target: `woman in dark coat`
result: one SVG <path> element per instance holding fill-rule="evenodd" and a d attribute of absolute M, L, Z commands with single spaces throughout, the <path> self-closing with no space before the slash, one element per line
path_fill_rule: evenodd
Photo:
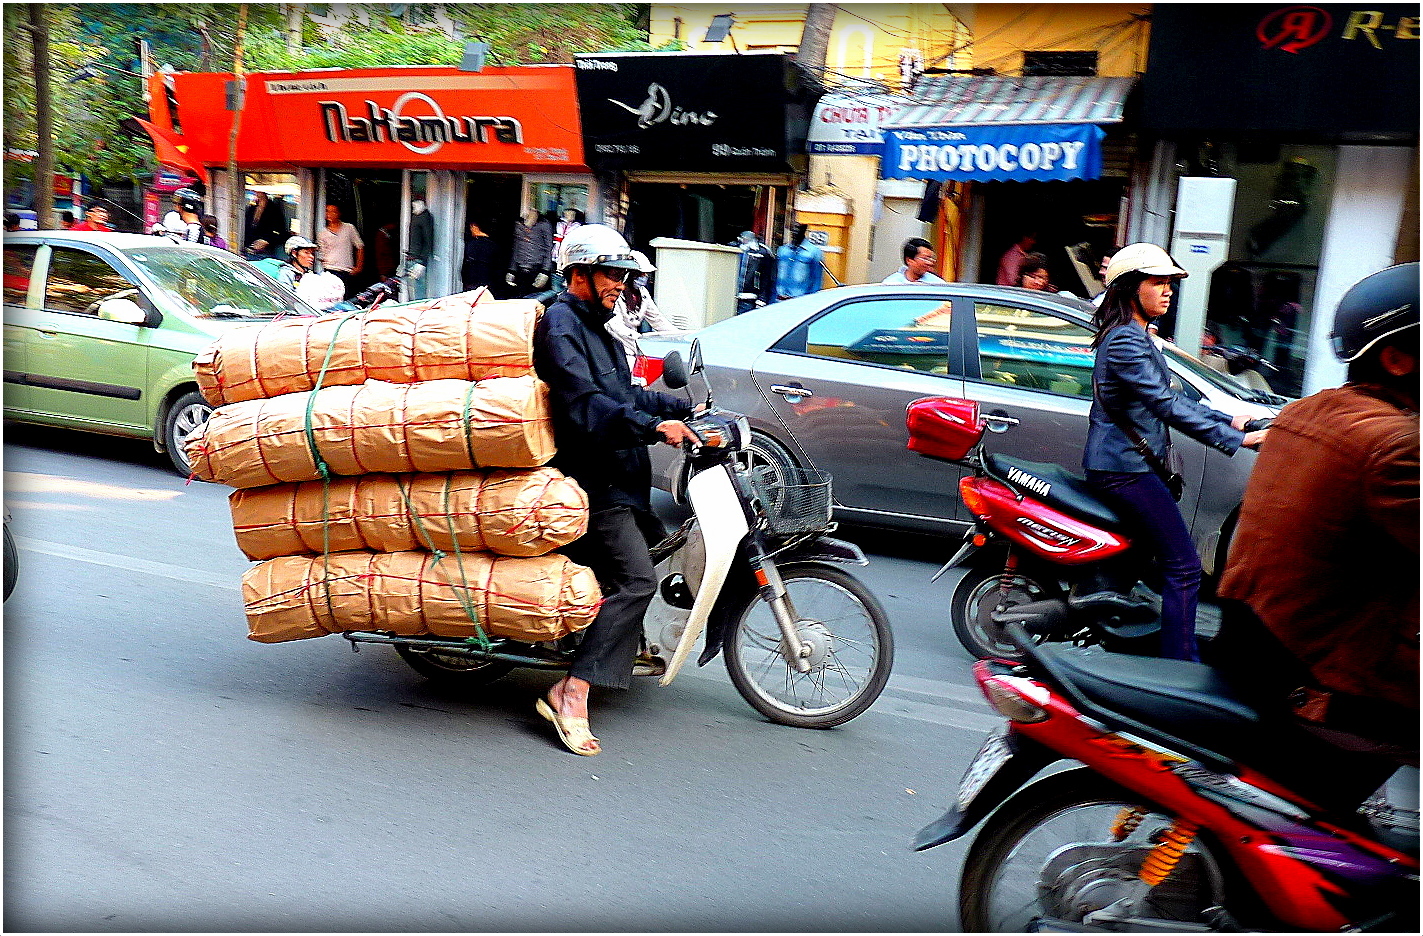
<path fill-rule="evenodd" d="M 1146 327 L 1168 311 L 1175 282 L 1186 275 L 1162 249 L 1150 244 L 1134 244 L 1117 251 L 1107 271 L 1105 299 L 1094 315 L 1096 360 L 1093 375 L 1094 392 L 1083 464 L 1088 479 L 1123 516 L 1140 546 L 1153 551 L 1164 579 L 1162 591 L 1161 656 L 1175 659 L 1200 660 L 1195 635 L 1195 616 L 1202 568 L 1191 533 L 1162 475 L 1169 462 L 1171 427 L 1230 456 L 1242 446 L 1257 448 L 1266 432 L 1243 432 L 1248 416 L 1232 417 L 1180 396 L 1171 388 L 1169 367 Z"/>

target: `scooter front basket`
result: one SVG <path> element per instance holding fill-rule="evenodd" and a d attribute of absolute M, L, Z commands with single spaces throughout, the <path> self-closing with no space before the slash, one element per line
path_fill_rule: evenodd
<path fill-rule="evenodd" d="M 778 472 L 768 466 L 749 472 L 753 491 L 763 507 L 770 533 L 784 536 L 823 531 L 831 529 L 831 475 L 817 469 L 785 468 Z"/>

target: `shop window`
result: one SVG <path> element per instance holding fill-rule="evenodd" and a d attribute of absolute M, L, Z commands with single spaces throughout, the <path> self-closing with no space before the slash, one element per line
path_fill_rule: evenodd
<path fill-rule="evenodd" d="M 984 380 L 1034 390 L 1091 399 L 1094 356 L 1091 346 L 1092 331 L 1065 319 L 1035 310 L 980 302 L 975 304 L 981 375 Z"/>
<path fill-rule="evenodd" d="M 37 247 L 30 245 L 18 245 L 4 247 L 3 286 L 3 304 L 24 307 L 27 303 L 27 298 Z"/>
<path fill-rule="evenodd" d="M 895 298 L 857 302 L 838 307 L 796 330 L 776 345 L 776 350 L 807 354 L 815 357 L 907 369 L 936 374 L 947 374 L 951 302 L 942 298 Z"/>
<path fill-rule="evenodd" d="M 1089 77 L 1096 76 L 1098 72 L 1098 51 L 1025 51 L 1022 75 L 1027 76 L 1080 76 Z"/>

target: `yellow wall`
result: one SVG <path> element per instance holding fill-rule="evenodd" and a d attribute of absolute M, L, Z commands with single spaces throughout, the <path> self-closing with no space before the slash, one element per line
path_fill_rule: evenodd
<path fill-rule="evenodd" d="M 918 51 L 927 64 L 943 64 L 943 58 L 968 40 L 960 21 L 941 4 L 898 4 L 842 4 L 837 11 L 826 57 L 829 83 L 834 84 L 836 74 L 857 78 L 875 78 L 899 87 L 899 59 L 904 50 Z M 799 46 L 807 5 L 728 4 L 724 5 L 652 5 L 650 43 L 654 48 L 673 40 L 677 33 L 690 50 L 731 52 L 735 49 L 793 51 Z M 736 16 L 730 39 L 719 43 L 702 42 L 713 16 L 729 12 Z"/>
<path fill-rule="evenodd" d="M 926 67 L 963 68 L 993 67 L 1000 74 L 1020 74 L 1023 51 L 1098 51 L 1100 76 L 1132 76 L 1145 70 L 1150 4 L 1043 3 L 1011 4 L 848 3 L 839 5 L 831 36 L 826 63 L 831 85 L 837 75 L 878 79 L 898 88 L 900 53 L 907 49 L 921 53 Z M 807 5 L 725 4 L 652 5 L 650 42 L 655 48 L 679 36 L 689 49 L 699 51 L 726 51 L 760 49 L 794 51 L 799 44 Z M 736 16 L 730 39 L 717 44 L 702 42 L 713 16 L 729 12 Z"/>

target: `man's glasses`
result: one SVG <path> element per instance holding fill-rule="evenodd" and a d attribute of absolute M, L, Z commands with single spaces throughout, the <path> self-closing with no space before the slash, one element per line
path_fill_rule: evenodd
<path fill-rule="evenodd" d="M 595 266 L 593 270 L 607 279 L 616 282 L 621 282 L 625 283 L 634 275 L 636 271 L 628 269 L 602 266 Z"/>

